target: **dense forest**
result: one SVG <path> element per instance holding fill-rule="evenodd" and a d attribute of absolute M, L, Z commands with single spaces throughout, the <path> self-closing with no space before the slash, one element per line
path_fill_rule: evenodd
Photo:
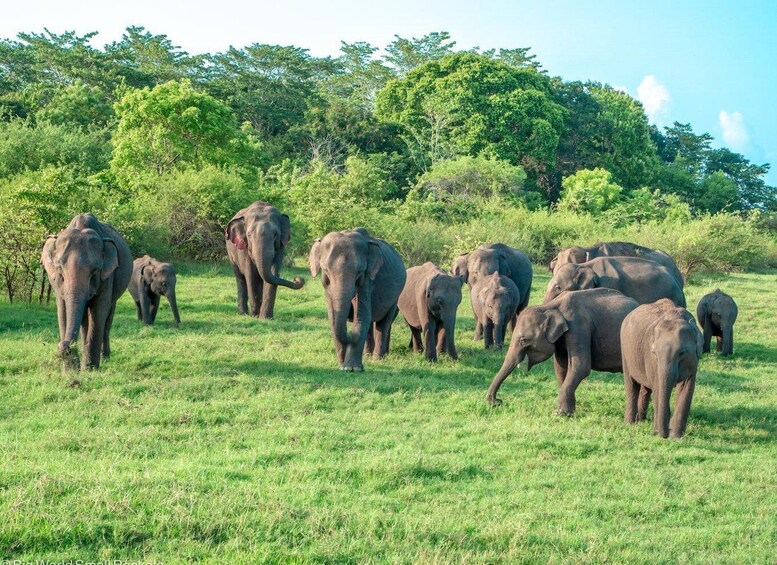
<path fill-rule="evenodd" d="M 569 82 L 549 75 L 529 48 L 459 50 L 446 31 L 417 38 L 398 37 L 383 49 L 365 42 L 343 43 L 338 57 L 315 58 L 305 48 L 261 44 L 193 57 L 174 45 L 167 36 L 130 26 L 119 41 L 95 49 L 92 34 L 25 33 L 0 41 L 0 266 L 8 299 L 41 300 L 47 291 L 37 260 L 44 236 L 60 231 L 74 214 L 88 210 L 120 228 L 135 252 L 195 259 L 217 259 L 223 256 L 223 226 L 236 210 L 259 198 L 271 201 L 292 216 L 296 257 L 303 255 L 312 239 L 332 230 L 363 225 L 397 245 L 407 262 L 434 260 L 443 263 L 470 246 L 499 238 L 525 249 L 535 261 L 543 261 L 560 245 L 623 236 L 675 252 L 684 270 L 748 268 L 777 264 L 774 212 L 777 208 L 775 188 L 765 184 L 769 164 L 753 164 L 741 154 L 712 146 L 713 137 L 679 121 L 663 129 L 650 125 L 640 103 L 625 93 L 598 82 Z"/>

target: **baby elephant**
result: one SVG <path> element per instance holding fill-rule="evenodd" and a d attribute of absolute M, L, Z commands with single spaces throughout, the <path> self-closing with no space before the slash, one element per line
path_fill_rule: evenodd
<path fill-rule="evenodd" d="M 454 335 L 457 309 L 462 299 L 461 289 L 463 282 L 459 277 L 451 276 L 431 262 L 407 269 L 407 280 L 398 301 L 399 310 L 410 327 L 412 335 L 410 346 L 417 352 L 424 350 L 427 361 L 436 361 L 438 353 L 445 351 L 454 360 L 458 359 L 454 341 Z"/>
<path fill-rule="evenodd" d="M 630 424 L 644 419 L 651 392 L 655 392 L 654 421 L 654 432 L 662 437 L 679 438 L 684 434 L 695 385 L 698 364 L 702 351 L 702 336 L 691 314 L 684 308 L 678 307 L 666 298 L 654 303 L 640 306 L 626 317 L 621 328 L 621 348 L 626 397 L 625 421 Z M 672 389 L 676 386 L 677 390 L 674 415 L 670 423 L 669 401 Z"/>
<path fill-rule="evenodd" d="M 175 269 L 172 264 L 158 261 L 150 256 L 146 255 L 134 260 L 132 275 L 129 286 L 129 291 L 136 304 L 138 319 L 149 325 L 153 324 L 157 315 L 160 297 L 164 295 L 168 299 L 174 318 L 174 323 L 176 327 L 180 322 L 175 293 L 176 281 Z"/>
<path fill-rule="evenodd" d="M 518 286 L 509 278 L 496 272 L 481 278 L 471 291 L 471 302 L 476 321 L 482 326 L 486 349 L 492 347 L 498 349 L 502 347 L 508 324 L 514 329 L 518 310 L 521 299 Z"/>
<path fill-rule="evenodd" d="M 717 349 L 724 357 L 733 354 L 733 327 L 738 314 L 738 308 L 732 297 L 724 293 L 719 288 L 703 297 L 697 305 L 697 318 L 703 329 L 703 353 L 710 353 L 711 336 L 717 337 Z"/>

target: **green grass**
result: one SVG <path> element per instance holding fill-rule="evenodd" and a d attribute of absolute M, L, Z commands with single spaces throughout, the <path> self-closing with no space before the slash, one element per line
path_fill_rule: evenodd
<path fill-rule="evenodd" d="M 502 353 L 484 351 L 470 340 L 474 323 L 466 296 L 462 304 L 456 342 L 462 359 L 430 365 L 407 348 L 410 333 L 400 319 L 395 324 L 391 354 L 383 361 L 367 360 L 364 374 L 338 372 L 319 279 L 312 279 L 301 292 L 280 289 L 275 321 L 259 321 L 235 314 L 235 283 L 224 267 L 192 266 L 182 269 L 178 286 L 182 325 L 174 330 L 168 306 L 162 308 L 155 327 L 140 327 L 129 295 L 122 296 L 113 329 L 113 357 L 97 372 L 62 374 L 53 356 L 58 340 L 55 307 L 0 304 L 0 559 L 143 559 L 164 562 L 406 562 L 437 563 L 522 562 L 777 563 L 777 332 L 774 317 L 777 289 L 773 275 L 742 274 L 699 280 L 687 289 L 692 309 L 701 295 L 719 286 L 734 296 L 740 307 L 733 358 L 704 357 L 685 439 L 673 442 L 652 436 L 650 423 L 623 425 L 624 394 L 621 374 L 592 374 L 578 389 L 577 415 L 570 419 L 553 415 L 557 390 L 550 361 L 524 375 L 516 370 L 499 393 L 505 404 L 493 410 L 485 402 L 486 389 L 502 361 Z M 548 276 L 537 266 L 532 304 L 540 301 Z"/>

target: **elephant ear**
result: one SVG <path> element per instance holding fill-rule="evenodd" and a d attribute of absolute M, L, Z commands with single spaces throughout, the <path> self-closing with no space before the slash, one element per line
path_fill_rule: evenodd
<path fill-rule="evenodd" d="M 234 218 L 229 222 L 225 230 L 225 238 L 233 243 L 237 249 L 242 250 L 247 249 L 247 240 L 245 228 L 245 218 L 242 216 Z"/>
<path fill-rule="evenodd" d="M 427 283 L 425 290 L 425 294 L 426 298 L 432 297 L 431 296 L 432 286 L 435 279 L 439 277 L 440 276 L 439 274 L 435 274 L 435 275 L 431 277 Z"/>
<path fill-rule="evenodd" d="M 553 308 L 546 311 L 546 320 L 543 328 L 545 333 L 546 339 L 551 343 L 555 343 L 568 329 L 568 325 L 566 320 L 558 309 Z"/>
<path fill-rule="evenodd" d="M 383 264 L 383 257 L 380 245 L 376 242 L 370 241 L 368 247 L 367 270 L 367 275 L 371 280 L 375 280 L 377 274 Z"/>
<path fill-rule="evenodd" d="M 453 263 L 451 270 L 452 274 L 460 279 L 463 283 L 468 281 L 468 262 L 469 254 L 460 254 L 457 258 Z"/>
<path fill-rule="evenodd" d="M 285 214 L 281 214 L 281 246 L 286 247 L 289 243 L 291 235 L 291 225 L 289 216 Z"/>
<path fill-rule="evenodd" d="M 119 267 L 118 256 L 118 251 L 113 239 L 107 238 L 103 238 L 103 253 L 101 271 L 101 280 L 105 280 Z"/>
<path fill-rule="evenodd" d="M 56 245 L 57 236 L 49 235 L 44 245 L 42 250 L 40 262 L 48 274 L 53 277 L 56 271 L 54 259 L 54 253 Z"/>
<path fill-rule="evenodd" d="M 154 274 L 154 267 L 151 263 L 147 263 L 142 266 L 140 272 L 141 276 L 145 283 L 149 285 L 152 283 Z"/>
<path fill-rule="evenodd" d="M 594 271 L 589 267 L 585 266 L 579 268 L 574 280 L 578 289 L 586 289 L 597 288 L 599 285 L 599 278 Z"/>
<path fill-rule="evenodd" d="M 695 321 L 692 325 L 696 330 L 695 334 L 696 338 L 696 348 L 697 358 L 701 359 L 703 352 L 703 336 L 697 325 L 696 326 Z"/>
<path fill-rule="evenodd" d="M 320 266 L 320 253 L 321 239 L 316 239 L 310 251 L 309 256 L 309 263 L 311 275 L 313 277 L 317 276 Z"/>
<path fill-rule="evenodd" d="M 551 261 L 549 265 L 549 272 L 553 273 L 558 262 L 558 255 L 551 260 Z"/>
<path fill-rule="evenodd" d="M 698 303 L 697 308 L 697 316 L 699 320 L 699 323 L 703 325 L 704 321 L 707 317 L 709 313 L 709 300 L 705 298 Z"/>
<path fill-rule="evenodd" d="M 509 278 L 512 275 L 511 270 L 505 254 L 500 252 L 498 255 L 499 257 L 499 269 L 498 273 Z"/>

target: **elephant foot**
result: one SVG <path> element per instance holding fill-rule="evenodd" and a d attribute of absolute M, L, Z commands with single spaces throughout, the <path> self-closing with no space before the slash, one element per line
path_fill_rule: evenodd
<path fill-rule="evenodd" d="M 62 362 L 62 368 L 63 372 L 76 371 L 80 369 L 80 360 L 78 355 L 76 351 L 71 349 L 66 350 L 58 352 Z"/>
<path fill-rule="evenodd" d="M 560 416 L 567 417 L 571 418 L 574 414 L 574 410 L 573 409 L 571 410 L 567 408 L 557 408 L 555 411 L 555 415 Z"/>
<path fill-rule="evenodd" d="M 340 368 L 341 371 L 350 372 L 362 372 L 365 370 L 364 369 L 363 365 L 351 365 L 345 366 L 347 365 L 342 365 Z"/>
<path fill-rule="evenodd" d="M 487 401 L 491 406 L 492 407 L 497 407 L 502 405 L 502 400 L 494 396 L 489 396 L 487 397 Z"/>

